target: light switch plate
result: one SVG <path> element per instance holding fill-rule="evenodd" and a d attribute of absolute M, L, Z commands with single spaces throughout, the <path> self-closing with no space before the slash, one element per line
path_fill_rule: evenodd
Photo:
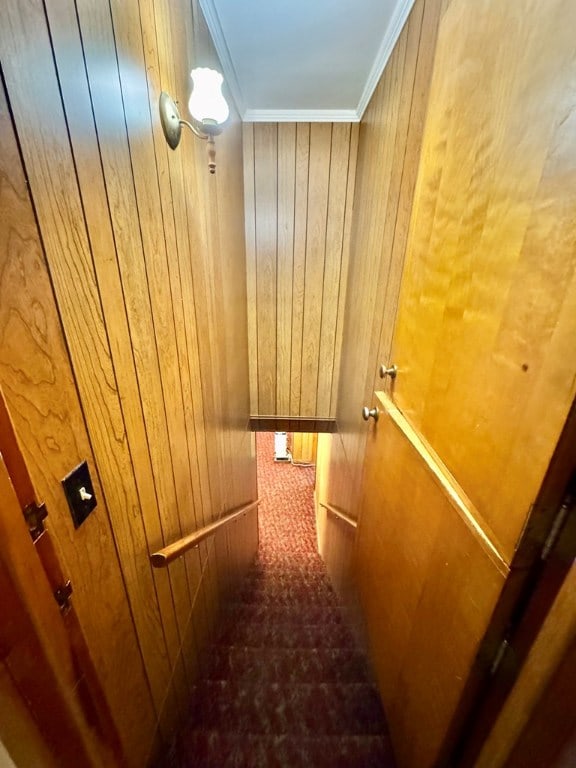
<path fill-rule="evenodd" d="M 97 504 L 87 462 L 84 461 L 68 474 L 62 481 L 63 488 L 66 496 L 75 528 L 79 527 L 93 510 Z"/>

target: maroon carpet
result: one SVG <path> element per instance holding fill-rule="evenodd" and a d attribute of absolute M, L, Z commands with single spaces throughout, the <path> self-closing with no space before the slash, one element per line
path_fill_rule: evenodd
<path fill-rule="evenodd" d="M 260 543 L 258 558 L 232 605 L 228 607 L 217 643 L 209 651 L 207 669 L 195 688 L 190 719 L 172 753 L 170 764 L 179 768 L 324 768 L 393 767 L 394 761 L 378 696 L 368 677 L 365 663 L 341 614 L 322 561 L 317 552 L 313 501 L 314 469 L 273 462 L 273 434 L 258 434 L 258 463 Z"/>

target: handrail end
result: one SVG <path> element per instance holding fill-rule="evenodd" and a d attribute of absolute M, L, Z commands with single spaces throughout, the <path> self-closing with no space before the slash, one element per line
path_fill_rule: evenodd
<path fill-rule="evenodd" d="M 158 568 L 162 568 L 167 566 L 169 561 L 167 557 L 161 552 L 157 552 L 150 555 L 150 560 L 153 567 Z"/>

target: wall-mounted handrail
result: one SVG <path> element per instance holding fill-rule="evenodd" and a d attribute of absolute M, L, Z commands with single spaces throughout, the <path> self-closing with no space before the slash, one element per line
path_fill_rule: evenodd
<path fill-rule="evenodd" d="M 358 524 L 356 520 L 337 508 L 327 503 L 323 502 L 319 502 L 321 506 L 346 523 L 356 529 Z"/>
<path fill-rule="evenodd" d="M 218 520 L 178 540 L 158 551 L 150 555 L 150 559 L 153 566 L 157 568 L 165 567 L 189 550 L 197 546 L 203 540 L 213 535 L 221 528 L 241 517 L 254 508 L 258 506 L 260 500 L 256 500 L 233 510 Z"/>

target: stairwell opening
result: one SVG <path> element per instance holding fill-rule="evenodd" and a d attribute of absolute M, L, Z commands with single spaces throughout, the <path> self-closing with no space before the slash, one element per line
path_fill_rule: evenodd
<path fill-rule="evenodd" d="M 188 721 L 171 752 L 170 768 L 232 768 L 267 768 L 274 765 L 289 768 L 351 768 L 363 766 L 394 767 L 394 758 L 380 701 L 370 676 L 366 659 L 359 649 L 318 552 L 314 503 L 315 462 L 297 460 L 293 436 L 287 436 L 286 449 L 275 462 L 275 433 L 260 432 L 256 434 L 259 507 L 259 551 L 251 570 L 225 609 L 218 635 L 207 656 L 208 662 L 196 683 Z"/>

